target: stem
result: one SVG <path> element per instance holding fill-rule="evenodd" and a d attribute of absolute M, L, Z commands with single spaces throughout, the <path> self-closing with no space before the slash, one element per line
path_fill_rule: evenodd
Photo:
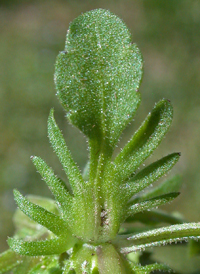
<path fill-rule="evenodd" d="M 102 232 L 102 212 L 104 209 L 105 205 L 105 201 L 102 189 L 102 185 L 104 181 L 104 171 L 106 166 L 112 155 L 112 150 L 105 140 L 102 140 L 101 144 L 97 139 L 96 139 L 92 139 L 94 140 L 89 140 L 90 154 L 90 172 L 88 188 L 89 191 L 92 191 L 91 195 L 93 196 L 93 206 L 94 214 L 95 218 L 94 233 L 96 240 L 100 240 L 99 237 L 101 238 Z"/>
<path fill-rule="evenodd" d="M 90 153 L 90 161 L 89 178 L 89 182 L 91 186 L 93 181 L 94 183 L 94 181 L 96 177 L 97 169 L 99 160 L 99 156 L 101 151 L 100 147 L 100 143 L 98 139 L 97 141 L 97 138 L 92 138 L 94 139 L 89 139 L 89 143 Z"/>

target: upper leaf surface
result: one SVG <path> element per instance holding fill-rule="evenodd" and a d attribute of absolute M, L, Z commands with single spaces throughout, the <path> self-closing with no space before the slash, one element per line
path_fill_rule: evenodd
<path fill-rule="evenodd" d="M 126 190 L 126 194 L 129 199 L 135 194 L 139 192 L 150 185 L 151 184 L 169 171 L 175 164 L 179 159 L 180 155 L 179 153 L 173 153 L 171 154 L 166 156 L 155 162 L 143 169 L 139 172 L 132 178 L 126 183 L 122 185 L 122 189 Z M 158 188 L 160 189 L 162 188 L 162 191 L 158 192 L 156 191 L 155 195 L 149 196 L 144 196 L 148 194 L 144 193 L 143 192 L 144 199 L 152 198 L 156 196 L 171 192 L 175 192 L 179 190 L 173 183 L 174 187 L 167 187 L 165 186 L 171 183 L 169 182 L 170 183 L 165 183 L 163 188 L 161 187 Z"/>
<path fill-rule="evenodd" d="M 53 109 L 52 109 L 49 116 L 48 121 L 48 134 L 50 142 L 58 157 L 69 180 L 69 182 L 72 188 L 74 195 L 75 195 L 80 192 L 81 187 L 84 186 L 84 181 L 80 172 L 77 166 L 72 158 L 71 154 L 67 146 L 66 145 L 64 138 L 54 118 L 53 111 Z"/>
<path fill-rule="evenodd" d="M 138 197 L 137 198 L 137 202 L 140 201 L 147 200 L 145 199 L 150 199 L 157 196 L 162 195 L 166 193 L 174 192 L 178 192 L 180 188 L 182 182 L 181 181 L 180 176 L 177 175 L 173 177 L 172 178 L 165 181 L 158 185 L 152 189 L 149 189 L 149 190 Z"/>
<path fill-rule="evenodd" d="M 134 222 L 138 222 L 138 221 L 146 225 L 156 225 L 162 223 L 176 224 L 183 223 L 186 221 L 180 217 L 175 215 L 176 214 L 170 214 L 165 212 L 161 210 L 150 210 L 152 211 L 147 211 L 138 213 L 133 216 L 131 216 L 126 219 L 125 223 L 131 223 L 131 225 L 135 225 Z"/>
<path fill-rule="evenodd" d="M 41 175 L 47 184 L 50 190 L 56 199 L 57 202 L 60 210 L 65 216 L 65 212 L 68 212 L 68 210 L 70 207 L 72 202 L 72 198 L 68 191 L 67 191 L 66 187 L 62 182 L 54 173 L 52 169 L 39 157 L 33 156 L 35 157 L 32 157 L 33 162 L 36 167 L 38 171 Z"/>
<path fill-rule="evenodd" d="M 34 239 L 38 239 L 42 238 L 50 232 L 46 228 L 41 226 L 36 222 L 32 220 L 26 215 L 18 208 L 15 212 L 13 218 L 13 220 L 15 228 L 15 236 L 19 238 L 24 238 L 28 236 L 29 238 Z M 28 195 L 27 197 L 29 201 L 38 205 L 55 214 L 59 214 L 59 211 L 55 201 L 48 198 L 43 198 L 38 196 L 32 195 Z"/>
<path fill-rule="evenodd" d="M 112 147 L 116 143 L 122 131 L 132 118 L 140 102 L 140 95 L 138 92 L 139 85 L 142 75 L 142 58 L 138 48 L 135 44 L 131 44 L 131 39 L 130 34 L 125 24 L 117 17 L 108 11 L 102 9 L 98 9 L 82 14 L 71 23 L 66 40 L 65 51 L 60 53 L 57 58 L 55 74 L 55 81 L 59 97 L 63 106 L 66 109 L 69 120 L 90 138 L 97 136 L 99 138 L 109 138 L 109 143 Z"/>
<path fill-rule="evenodd" d="M 168 100 L 164 99 L 156 103 L 152 111 L 146 118 L 140 127 L 135 133 L 129 142 L 118 155 L 114 161 L 117 172 L 117 176 L 116 179 L 120 182 L 124 183 L 122 182 L 134 173 L 137 168 L 143 163 L 145 159 L 151 155 L 152 153 L 158 146 L 167 132 L 170 126 L 172 121 L 173 111 L 171 103 Z"/>
<path fill-rule="evenodd" d="M 19 207 L 22 211 L 25 214 L 33 220 L 37 222 L 41 225 L 45 227 L 54 233 L 54 234 L 59 235 L 65 230 L 65 234 L 66 232 L 67 223 L 57 215 L 31 202 L 20 194 L 17 190 L 14 190 L 14 196 L 17 203 Z"/>
<path fill-rule="evenodd" d="M 149 210 L 156 207 L 167 203 L 176 198 L 180 193 L 176 192 L 172 192 L 174 193 L 170 193 L 156 197 L 150 199 L 140 203 L 136 203 L 129 207 L 128 210 L 128 215 L 134 215 L 136 213 L 141 212 L 145 210 Z"/>

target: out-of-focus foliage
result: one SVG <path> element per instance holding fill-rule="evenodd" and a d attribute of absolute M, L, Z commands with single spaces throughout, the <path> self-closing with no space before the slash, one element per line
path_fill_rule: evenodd
<path fill-rule="evenodd" d="M 42 155 L 60 176 L 64 177 L 60 165 L 50 149 L 47 138 L 46 122 L 50 107 L 55 106 L 58 124 L 64 131 L 65 139 L 81 169 L 83 168 L 86 161 L 85 140 L 77 130 L 68 125 L 64 117 L 64 113 L 57 101 L 52 77 L 54 70 L 54 62 L 58 51 L 63 49 L 65 33 L 70 21 L 82 12 L 100 7 L 110 10 L 125 20 L 133 35 L 133 42 L 137 43 L 143 54 L 145 62 L 144 80 L 140 90 L 143 99 L 136 118 L 137 122 L 127 129 L 124 135 L 123 143 L 128 139 L 133 131 L 151 109 L 154 103 L 163 97 L 170 99 L 174 107 L 174 118 L 171 130 L 168 134 L 167 138 L 150 161 L 157 160 L 170 151 L 182 151 L 182 158 L 172 173 L 181 173 L 183 183 L 180 198 L 168 207 L 169 211 L 180 211 L 188 221 L 198 221 L 200 204 L 199 200 L 200 188 L 200 177 L 199 173 L 200 151 L 199 133 L 200 129 L 200 98 L 199 94 L 200 84 L 199 72 L 200 68 L 200 1 L 173 0 L 165 1 L 151 0 L 83 1 L 55 1 L 28 1 L 0 1 L 0 35 L 1 39 L 0 48 L 0 121 L 1 136 L 0 149 L 0 208 L 1 212 L 0 221 L 0 233 L 1 251 L 6 249 L 6 235 L 12 235 L 12 216 L 15 206 L 13 199 L 12 189 L 16 186 L 22 192 L 50 196 L 50 194 L 29 160 L 32 154 Z M 178 259 L 174 262 L 175 268 L 185 270 L 185 273 L 190 273 L 200 267 L 198 263 L 199 258 L 187 259 L 185 249 L 180 247 L 182 256 L 182 266 L 177 265 Z M 178 247 L 174 247 L 174 253 L 171 257 L 165 254 L 167 249 L 160 249 L 157 255 L 160 259 L 162 253 L 172 261 Z"/>

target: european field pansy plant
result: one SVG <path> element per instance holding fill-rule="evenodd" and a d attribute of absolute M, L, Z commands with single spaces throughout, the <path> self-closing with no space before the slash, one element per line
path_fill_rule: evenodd
<path fill-rule="evenodd" d="M 98 9 L 82 14 L 71 23 L 68 29 L 64 51 L 59 52 L 56 62 L 54 78 L 58 97 L 65 111 L 68 121 L 79 129 L 88 138 L 89 160 L 82 175 L 74 161 L 61 132 L 54 118 L 54 109 L 50 111 L 48 122 L 48 137 L 54 151 L 57 155 L 68 178 L 68 184 L 59 178 L 43 159 L 37 156 L 32 157 L 33 163 L 52 193 L 55 200 L 33 196 L 24 197 L 19 191 L 14 190 L 14 197 L 18 207 L 14 216 L 16 231 L 15 235 L 7 241 L 11 248 L 0 255 L 0 273 L 11 271 L 15 274 L 70 274 L 74 273 L 81 274 L 121 274 L 126 273 L 140 274 L 151 273 L 155 270 L 170 270 L 169 266 L 157 263 L 145 265 L 140 265 L 140 257 L 143 251 L 149 248 L 191 239 L 198 240 L 200 236 L 200 223 L 185 223 L 179 218 L 155 209 L 159 206 L 170 202 L 179 195 L 179 181 L 177 177 L 167 180 L 155 187 L 147 188 L 171 170 L 180 158 L 180 153 L 171 153 L 145 167 L 141 166 L 144 162 L 156 149 L 168 131 L 172 121 L 173 109 L 169 100 L 163 99 L 157 102 L 142 124 L 127 143 L 114 158 L 113 153 L 125 128 L 132 120 L 140 104 L 141 98 L 139 88 L 143 73 L 143 61 L 141 53 L 136 44 L 132 43 L 130 32 L 122 20 L 107 10 Z M 137 227 L 136 222 L 142 224 Z"/>

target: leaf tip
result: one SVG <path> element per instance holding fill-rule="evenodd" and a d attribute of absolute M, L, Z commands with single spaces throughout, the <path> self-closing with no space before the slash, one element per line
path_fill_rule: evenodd
<path fill-rule="evenodd" d="M 20 192 L 16 189 L 13 190 L 14 197 L 15 201 L 19 196 L 22 196 Z"/>
<path fill-rule="evenodd" d="M 12 237 L 8 237 L 7 242 L 8 244 L 12 251 L 13 249 L 14 251 L 14 243 L 15 239 Z"/>

